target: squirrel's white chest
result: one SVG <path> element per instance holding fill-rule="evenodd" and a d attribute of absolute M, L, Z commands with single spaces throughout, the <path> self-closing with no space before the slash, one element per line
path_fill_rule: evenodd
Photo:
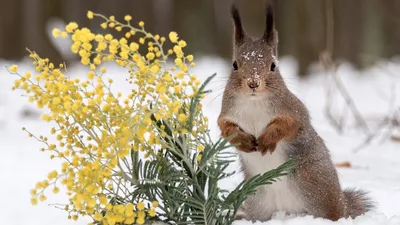
<path fill-rule="evenodd" d="M 257 98 L 254 99 L 248 96 L 238 96 L 234 105 L 228 112 L 226 116 L 227 118 L 238 125 L 242 129 L 247 133 L 254 135 L 256 137 L 258 137 L 266 127 L 273 117 L 272 111 L 269 107 L 265 99 Z"/>
<path fill-rule="evenodd" d="M 278 181 L 272 184 L 259 189 L 256 195 L 250 197 L 247 202 L 246 213 L 251 218 L 256 218 L 260 220 L 265 220 L 271 217 L 272 214 L 278 211 L 284 211 L 290 213 L 300 213 L 305 210 L 304 205 L 300 197 L 295 188 L 290 185 L 287 177 L 283 177 Z M 275 115 L 265 99 L 253 99 L 246 96 L 241 97 L 237 96 L 235 104 L 227 114 L 227 118 L 241 127 L 245 132 L 253 135 L 258 138 Z M 275 151 L 271 154 L 268 153 L 263 156 L 259 152 L 247 153 L 238 151 L 244 165 L 247 174 L 251 176 L 264 173 L 279 166 L 285 162 L 285 158 L 284 154 L 285 150 L 289 146 L 284 142 L 279 142 Z"/>

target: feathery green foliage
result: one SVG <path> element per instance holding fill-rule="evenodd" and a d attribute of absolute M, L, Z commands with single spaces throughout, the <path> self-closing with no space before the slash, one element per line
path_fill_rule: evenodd
<path fill-rule="evenodd" d="M 227 225 L 232 223 L 236 212 L 249 195 L 254 194 L 259 186 L 272 184 L 280 177 L 288 174 L 289 169 L 293 167 L 293 160 L 288 161 L 277 168 L 243 182 L 231 192 L 220 188 L 218 184 L 221 180 L 231 176 L 234 172 L 227 172 L 228 165 L 235 161 L 235 154 L 230 151 L 229 141 L 232 137 L 221 139 L 213 143 L 208 133 L 203 133 L 198 140 L 205 148 L 199 160 L 190 148 L 192 142 L 184 135 L 173 137 L 171 127 L 166 126 L 167 135 L 164 140 L 171 148 L 164 149 L 162 154 L 157 161 L 151 161 L 133 160 L 134 166 L 139 169 L 138 176 L 139 183 L 132 194 L 132 198 L 161 199 L 159 208 L 163 211 L 156 219 L 171 224 Z M 199 111 L 195 110 L 200 102 L 200 95 L 208 93 L 205 88 L 215 74 L 207 79 L 193 98 L 189 107 L 189 122 L 187 126 L 188 132 L 191 133 L 193 119 Z M 153 116 L 153 121 L 159 126 L 166 125 L 161 121 L 157 121 Z"/>

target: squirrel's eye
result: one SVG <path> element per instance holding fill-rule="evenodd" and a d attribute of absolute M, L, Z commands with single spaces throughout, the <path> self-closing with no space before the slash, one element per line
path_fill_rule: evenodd
<path fill-rule="evenodd" d="M 270 71 L 275 71 L 276 66 L 274 62 L 272 62 L 270 69 Z"/>
<path fill-rule="evenodd" d="M 237 70 L 238 68 L 237 62 L 235 60 L 233 63 L 233 70 Z"/>

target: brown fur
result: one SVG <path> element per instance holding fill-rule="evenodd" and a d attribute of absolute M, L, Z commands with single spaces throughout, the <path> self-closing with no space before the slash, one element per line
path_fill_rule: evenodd
<path fill-rule="evenodd" d="M 231 122 L 221 118 L 218 121 L 218 125 L 222 131 L 221 136 L 225 138 L 229 137 L 235 134 L 236 136 L 231 139 L 231 144 L 239 144 L 236 148 L 242 151 L 247 152 L 257 151 L 257 143 L 255 137 L 242 131 L 241 130 L 237 125 Z"/>
<path fill-rule="evenodd" d="M 290 140 L 296 137 L 300 128 L 300 126 L 293 118 L 285 116 L 287 117 L 277 117 L 273 119 L 261 135 L 261 136 L 257 138 L 258 150 L 264 154 L 268 152 L 272 153 L 275 149 L 279 141 L 284 140 Z"/>
<path fill-rule="evenodd" d="M 242 26 L 239 13 L 236 6 L 232 6 L 231 11 L 234 23 L 234 40 L 233 59 L 235 63 L 224 92 L 221 111 L 218 121 L 222 136 L 226 137 L 237 134 L 230 142 L 234 144 L 241 143 L 236 148 L 247 154 L 256 151 L 260 151 L 263 157 L 270 157 L 266 152 L 273 153 L 277 145 L 281 142 L 286 143 L 283 153 L 286 158 L 294 158 L 296 162 L 295 170 L 287 176 L 287 181 L 293 193 L 297 193 L 304 203 L 303 211 L 308 214 L 329 219 L 334 221 L 344 217 L 356 217 L 373 208 L 365 193 L 361 191 L 341 190 L 337 172 L 332 161 L 328 150 L 323 141 L 312 126 L 307 108 L 296 96 L 292 94 L 286 86 L 277 65 L 277 53 L 278 35 L 275 29 L 272 6 L 267 8 L 266 30 L 261 38 L 251 38 L 247 36 Z M 243 98 L 255 98 L 262 99 L 262 107 L 266 108 L 265 117 L 271 118 L 264 130 L 256 137 L 246 132 L 238 126 L 242 121 L 233 122 L 228 119 L 240 111 L 240 107 L 238 97 Z M 255 195 L 243 205 L 244 215 L 237 216 L 249 220 L 268 220 L 270 216 L 259 215 L 259 199 Z M 253 176 L 248 169 L 249 165 L 241 158 L 242 166 L 246 181 Z M 250 121 L 257 121 L 259 118 L 250 118 L 244 117 Z"/>

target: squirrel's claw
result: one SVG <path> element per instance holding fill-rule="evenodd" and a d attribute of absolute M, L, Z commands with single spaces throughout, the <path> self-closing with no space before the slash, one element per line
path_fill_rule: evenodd
<path fill-rule="evenodd" d="M 263 143 L 261 142 L 258 149 L 259 149 L 260 153 L 261 151 L 262 156 L 265 156 L 268 151 L 271 154 L 275 151 L 276 147 L 277 144 L 275 143 Z"/>

